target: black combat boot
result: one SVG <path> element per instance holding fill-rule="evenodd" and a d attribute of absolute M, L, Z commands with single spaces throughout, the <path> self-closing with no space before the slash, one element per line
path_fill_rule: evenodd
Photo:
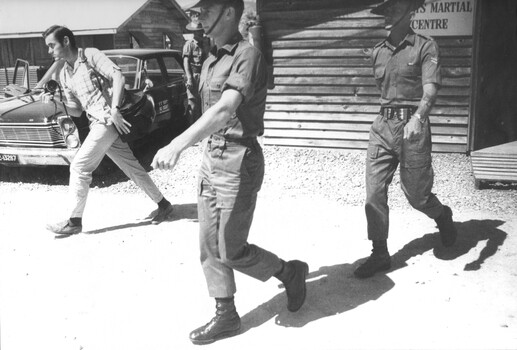
<path fill-rule="evenodd" d="M 236 310 L 233 297 L 229 298 L 216 298 L 216 315 L 210 322 L 203 326 L 196 329 L 190 333 L 190 339 L 193 344 L 200 345 L 210 344 L 218 340 L 236 335 L 239 333 L 241 324 L 240 318 Z"/>
<path fill-rule="evenodd" d="M 452 246 L 456 242 L 457 236 L 457 231 L 452 219 L 453 214 L 451 209 L 447 206 L 443 206 L 443 211 L 441 215 L 434 220 L 437 224 L 440 233 L 441 241 L 443 246 L 448 247 Z"/>
<path fill-rule="evenodd" d="M 280 271 L 274 276 L 277 278 L 283 283 L 286 291 L 288 304 L 287 305 L 287 309 L 291 312 L 295 312 L 299 310 L 305 301 L 306 295 L 306 282 L 305 280 L 308 273 L 308 264 L 298 260 L 291 260 L 293 261 L 286 262 L 282 261 L 283 266 L 281 271 Z"/>
<path fill-rule="evenodd" d="M 391 258 L 389 253 L 387 249 L 387 240 L 373 240 L 373 246 L 372 253 L 369 258 L 354 271 L 354 275 L 359 278 L 365 278 L 372 277 L 375 273 L 389 270 L 391 267 Z"/>

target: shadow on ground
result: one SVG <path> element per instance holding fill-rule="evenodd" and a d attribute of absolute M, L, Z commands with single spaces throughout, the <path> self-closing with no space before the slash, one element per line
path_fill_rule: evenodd
<path fill-rule="evenodd" d="M 181 220 L 187 220 L 197 222 L 198 220 L 197 208 L 197 204 L 180 204 L 178 205 L 174 205 L 174 210 L 169 220 L 166 220 L 166 222 L 171 222 Z M 119 225 L 111 226 L 93 230 L 83 232 L 84 234 L 93 235 L 108 233 L 126 229 L 130 228 L 134 228 L 152 225 L 151 220 L 152 216 L 151 215 L 132 223 L 127 223 Z M 55 236 L 55 239 L 63 239 L 69 237 L 73 235 L 59 235 L 59 234 Z"/>
<path fill-rule="evenodd" d="M 307 278 L 307 297 L 305 305 L 296 313 L 289 313 L 286 308 L 287 300 L 283 291 L 265 303 L 259 306 L 242 317 L 243 333 L 253 328 L 258 327 L 274 317 L 276 324 L 287 327 L 302 327 L 309 323 L 325 317 L 337 315 L 351 310 L 370 301 L 376 300 L 393 288 L 396 284 L 385 274 L 377 274 L 373 277 L 368 279 L 358 279 L 353 276 L 353 270 L 365 259 L 360 259 L 351 264 L 344 264 L 322 267 L 317 271 L 311 272 Z M 454 223 L 458 229 L 458 238 L 456 244 L 450 248 L 442 248 L 438 232 L 427 234 L 408 243 L 392 256 L 392 269 L 388 272 L 407 267 L 407 260 L 432 250 L 435 257 L 444 260 L 452 260 L 467 253 L 481 242 L 486 241 L 485 247 L 481 250 L 479 257 L 465 266 L 464 271 L 472 271 L 479 270 L 484 262 L 496 253 L 498 249 L 505 241 L 507 234 L 498 228 L 505 221 L 497 220 L 471 220 L 461 223 Z"/>
<path fill-rule="evenodd" d="M 490 220 L 471 220 L 464 222 L 455 222 L 458 232 L 458 237 L 454 246 L 449 248 L 441 246 L 438 232 L 427 234 L 420 238 L 414 240 L 407 244 L 399 251 L 392 256 L 392 271 L 407 266 L 407 261 L 411 258 L 426 252 L 432 250 L 435 257 L 442 260 L 453 260 L 467 253 L 473 248 L 477 246 L 479 242 L 486 241 L 485 246 L 481 251 L 479 257 L 465 266 L 464 271 L 479 270 L 484 261 L 495 254 L 505 240 L 508 234 L 498 228 L 506 222 L 499 220 Z"/>

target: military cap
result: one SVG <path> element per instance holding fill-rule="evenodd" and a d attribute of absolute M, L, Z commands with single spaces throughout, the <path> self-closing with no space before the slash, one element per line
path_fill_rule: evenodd
<path fill-rule="evenodd" d="M 199 21 L 199 12 L 190 10 L 189 13 L 190 18 L 190 22 L 187 24 L 186 29 L 190 31 L 198 31 L 203 30 L 202 24 Z"/>
<path fill-rule="evenodd" d="M 413 11 L 417 9 L 424 4 L 425 0 L 385 0 L 383 3 L 377 6 L 370 11 L 374 14 L 381 15 L 383 15 L 386 10 L 397 2 L 401 1 L 406 2 L 408 2 L 412 4 L 410 11 Z"/>

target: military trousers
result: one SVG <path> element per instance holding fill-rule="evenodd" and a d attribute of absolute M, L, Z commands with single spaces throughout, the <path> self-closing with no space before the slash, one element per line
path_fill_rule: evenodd
<path fill-rule="evenodd" d="M 200 75 L 199 73 L 192 73 L 192 86 L 189 88 L 187 88 L 187 93 L 189 113 L 190 122 L 195 122 L 202 115 L 201 106 L 201 100 L 199 91 Z"/>
<path fill-rule="evenodd" d="M 231 141 L 219 136 L 211 136 L 206 144 L 198 180 L 198 215 L 200 226 L 200 259 L 206 280 L 210 297 L 218 298 L 231 297 L 236 293 L 234 270 L 265 282 L 282 268 L 281 260 L 273 253 L 247 242 L 256 204 L 257 194 L 262 184 L 264 173 L 264 160 L 262 150 L 256 139 Z"/>
<path fill-rule="evenodd" d="M 428 119 L 423 124 L 423 135 L 416 141 L 403 140 L 405 122 L 396 118 L 388 119 L 380 114 L 374 122 L 370 130 L 365 172 L 366 184 L 366 200 L 365 209 L 367 220 L 368 239 L 373 240 L 383 240 L 388 238 L 389 222 L 388 188 L 400 163 L 400 176 L 401 188 L 410 204 L 414 208 L 434 219 L 441 215 L 443 208 L 442 204 L 432 192 L 434 177 L 431 154 L 431 132 Z"/>

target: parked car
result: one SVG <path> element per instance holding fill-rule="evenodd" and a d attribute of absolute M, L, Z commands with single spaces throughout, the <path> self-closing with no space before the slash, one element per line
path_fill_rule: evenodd
<path fill-rule="evenodd" d="M 29 67 L 27 61 L 19 61 L 16 65 L 12 83 L 7 86 L 0 101 L 0 165 L 24 166 L 69 165 L 88 132 L 88 121 L 84 114 L 79 118 L 69 116 L 61 101 L 62 96 L 56 95 L 53 103 L 45 104 L 40 101 L 39 97 L 43 90 L 39 88 L 31 90 L 28 71 Z M 173 133 L 178 134 L 190 126 L 185 111 L 188 104 L 184 79 L 184 71 L 180 52 L 176 50 L 154 49 L 125 49 L 121 50 L 105 50 L 104 53 L 116 64 L 120 67 L 125 78 L 125 88 L 129 90 L 142 90 L 151 98 L 155 106 L 156 115 L 147 137 L 133 142 L 130 146 L 134 149 L 152 140 L 155 133 Z"/>

